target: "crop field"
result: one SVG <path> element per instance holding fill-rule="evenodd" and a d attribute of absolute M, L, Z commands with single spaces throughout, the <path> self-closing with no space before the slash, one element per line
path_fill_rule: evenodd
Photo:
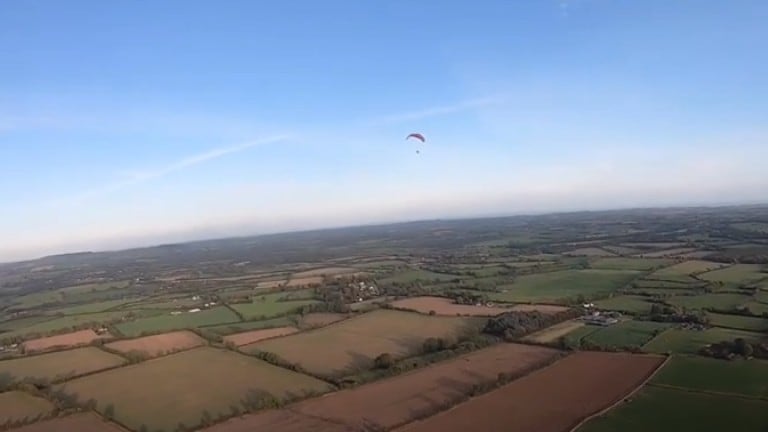
<path fill-rule="evenodd" d="M 506 308 L 458 304 L 447 298 L 426 296 L 424 297 L 413 297 L 395 301 L 390 304 L 396 308 L 407 309 L 426 314 L 433 313 L 437 315 L 450 316 L 464 315 L 473 316 L 494 316 L 510 310 Z"/>
<path fill-rule="evenodd" d="M 570 251 L 565 253 L 565 255 L 574 256 L 584 256 L 595 257 L 614 256 L 615 254 L 606 250 L 600 248 L 592 247 L 590 248 L 582 248 Z"/>
<path fill-rule="evenodd" d="M 178 297 L 174 298 L 163 297 L 159 298 L 154 298 L 148 301 L 136 302 L 124 307 L 128 309 L 181 309 L 199 306 L 204 302 L 200 300 L 193 300 L 189 297 Z"/>
<path fill-rule="evenodd" d="M 512 430 L 546 432 L 559 432 L 568 430 L 584 418 L 620 400 L 643 382 L 663 361 L 663 357 L 617 353 L 580 352 L 569 356 L 545 368 L 516 380 L 501 388 L 472 399 L 450 410 L 405 426 L 397 431 L 420 432 L 463 432 L 473 430 Z"/>
<path fill-rule="evenodd" d="M 613 432 L 617 431 L 628 432 L 684 432 L 717 431 L 763 432 L 768 421 L 768 401 L 746 399 L 691 392 L 681 390 L 648 386 L 633 396 L 632 401 L 622 405 L 580 427 L 577 432 Z"/>
<path fill-rule="evenodd" d="M 290 292 L 282 292 L 260 295 L 253 298 L 251 303 L 246 303 L 232 304 L 231 307 L 237 311 L 245 317 L 245 319 L 268 318 L 296 311 L 306 305 L 318 302 L 312 298 L 313 294 L 312 290 L 299 290 Z"/>
<path fill-rule="evenodd" d="M 765 266 L 754 264 L 735 264 L 728 267 L 705 273 L 701 275 L 701 278 L 706 280 L 723 282 L 729 284 L 748 284 L 768 277 L 768 273 L 761 272 Z"/>
<path fill-rule="evenodd" d="M 121 322 L 115 326 L 124 336 L 133 337 L 139 336 L 144 332 L 155 332 L 193 328 L 209 325 L 214 325 L 240 321 L 239 317 L 226 307 L 214 307 L 214 308 L 194 313 L 190 313 L 186 312 L 179 315 L 171 315 L 167 313 L 157 316 L 145 318 L 141 318 L 131 321 Z"/>
<path fill-rule="evenodd" d="M 351 430 L 365 421 L 376 430 L 386 430 L 412 421 L 419 417 L 434 412 L 437 407 L 461 400 L 474 385 L 495 382 L 499 373 L 517 375 L 538 367 L 561 355 L 558 351 L 546 348 L 515 344 L 500 344 L 408 373 L 352 389 L 338 392 L 323 397 L 302 402 L 282 411 L 282 415 L 276 415 L 274 411 L 267 411 L 231 420 L 211 429 L 210 432 L 228 432 L 252 430 L 264 430 L 297 431 L 302 429 L 286 427 L 287 423 L 305 426 L 311 423 L 311 419 L 321 418 L 327 422 L 337 426 L 320 425 L 321 431 L 342 430 Z"/>
<path fill-rule="evenodd" d="M 9 391 L 0 394 L 0 424 L 10 421 L 12 422 L 22 420 L 26 418 L 31 419 L 38 417 L 44 417 L 51 414 L 54 409 L 54 405 L 42 398 L 33 396 L 28 393 L 19 391 Z"/>
<path fill-rule="evenodd" d="M 522 303 L 520 304 L 516 304 L 512 306 L 508 309 L 509 311 L 522 312 L 540 312 L 544 314 L 554 314 L 558 313 L 563 312 L 570 308 L 563 306 L 547 304 Z"/>
<path fill-rule="evenodd" d="M 126 361 L 122 358 L 93 347 L 84 347 L 75 349 L 0 361 L 0 374 L 9 374 L 18 380 L 28 377 L 42 378 L 52 380 L 76 376 L 122 365 Z"/>
<path fill-rule="evenodd" d="M 647 298 L 642 296 L 620 295 L 601 300 L 595 302 L 596 307 L 603 310 L 617 311 L 630 314 L 641 315 L 650 313 L 652 303 L 646 301 Z"/>
<path fill-rule="evenodd" d="M 66 316 L 44 321 L 33 325 L 20 328 L 20 329 L 3 334 L 3 336 L 15 336 L 28 335 L 40 333 L 40 334 L 70 328 L 74 326 L 92 323 L 95 325 L 107 323 L 119 320 L 127 315 L 128 311 L 117 311 L 113 312 L 106 312 L 87 314 Z"/>
<path fill-rule="evenodd" d="M 31 424 L 17 429 L 13 429 L 14 432 L 48 432 L 55 431 L 68 432 L 72 431 L 83 432 L 125 432 L 124 429 L 116 425 L 105 420 L 93 413 L 79 413 Z"/>
<path fill-rule="evenodd" d="M 680 248 L 666 249 L 657 251 L 647 252 L 643 252 L 639 255 L 646 258 L 655 258 L 674 257 L 681 256 L 693 252 L 697 250 L 696 248 L 687 248 Z"/>
<path fill-rule="evenodd" d="M 294 327 L 278 327 L 276 328 L 252 330 L 247 332 L 232 334 L 224 337 L 225 342 L 230 342 L 238 346 L 242 346 L 254 343 L 263 340 L 292 334 L 300 331 Z"/>
<path fill-rule="evenodd" d="M 154 357 L 168 353 L 194 348 L 204 345 L 207 342 L 197 335 L 188 331 L 177 331 L 174 332 L 117 341 L 106 344 L 105 347 L 124 353 L 135 351 L 141 352 L 150 357 Z"/>
<path fill-rule="evenodd" d="M 601 258 L 591 263 L 590 267 L 595 269 L 616 270 L 631 270 L 646 271 L 666 266 L 673 262 L 671 260 L 659 259 L 629 258 L 619 257 L 608 257 L 604 258 Z"/>
<path fill-rule="evenodd" d="M 31 317 L 26 317 L 8 320 L 0 322 L 0 336 L 4 336 L 3 332 L 12 332 L 16 330 L 24 329 L 24 328 L 36 325 L 43 322 L 48 321 L 56 318 L 48 316 L 29 316 Z"/>
<path fill-rule="evenodd" d="M 90 329 L 69 333 L 25 341 L 23 345 L 27 352 L 42 351 L 58 347 L 71 347 L 88 344 L 94 340 L 98 339 L 112 337 L 108 334 L 104 335 L 99 335 Z"/>
<path fill-rule="evenodd" d="M 664 300 L 673 305 L 687 308 L 688 309 L 697 309 L 714 308 L 724 310 L 733 309 L 750 301 L 751 297 L 745 295 L 726 293 L 712 293 L 693 296 L 675 296 Z"/>
<path fill-rule="evenodd" d="M 656 335 L 669 328 L 670 324 L 645 321 L 624 321 L 617 324 L 606 327 L 602 327 L 584 337 L 585 341 L 597 346 L 611 348 L 642 347 Z"/>
<path fill-rule="evenodd" d="M 524 341 L 529 341 L 539 343 L 551 343 L 557 341 L 559 338 L 571 333 L 580 328 L 585 326 L 584 321 L 572 320 L 563 322 L 528 335 L 523 338 Z"/>
<path fill-rule="evenodd" d="M 455 317 L 432 317 L 415 313 L 386 310 L 378 310 L 319 329 L 257 343 L 247 347 L 261 351 L 272 352 L 293 363 L 298 363 L 307 370 L 320 375 L 335 376 L 371 368 L 373 359 L 380 354 L 388 353 L 397 358 L 410 355 L 418 351 L 427 337 L 455 338 L 461 334 L 476 331 L 478 323 L 470 319 Z"/>
<path fill-rule="evenodd" d="M 615 270 L 569 270 L 528 275 L 518 277 L 513 284 L 502 286 L 503 293 L 490 293 L 491 300 L 505 302 L 536 302 L 559 303 L 575 298 L 580 295 L 587 297 L 606 294 L 615 291 L 624 286 L 639 274 L 635 271 Z"/>
<path fill-rule="evenodd" d="M 302 316 L 299 320 L 299 326 L 302 328 L 314 328 L 326 326 L 348 318 L 349 316 L 345 314 L 333 313 L 312 313 Z"/>
<path fill-rule="evenodd" d="M 603 248 L 614 253 L 618 255 L 631 255 L 636 254 L 640 252 L 640 250 L 636 248 L 632 248 L 624 246 L 612 245 L 604 245 Z"/>
<path fill-rule="evenodd" d="M 677 329 L 669 329 L 659 335 L 644 346 L 643 349 L 648 352 L 664 353 L 669 352 L 676 353 L 695 354 L 702 348 L 713 343 L 718 343 L 726 340 L 731 341 L 737 338 L 743 338 L 749 342 L 757 342 L 764 338 L 763 334 L 715 327 L 700 331 Z"/>
<path fill-rule="evenodd" d="M 220 325 L 208 326 L 201 327 L 202 329 L 221 335 L 226 335 L 243 332 L 251 330 L 263 329 L 290 326 L 296 325 L 297 317 L 293 316 L 284 316 L 267 320 L 253 321 L 239 322 Z"/>
<path fill-rule="evenodd" d="M 278 398 L 287 397 L 289 393 L 301 394 L 305 392 L 323 393 L 332 389 L 328 384 L 308 376 L 299 374 L 232 351 L 203 347 L 70 381 L 61 387 L 65 392 L 78 395 L 81 400 L 94 399 L 98 401 L 97 410 L 104 412 L 106 405 L 113 404 L 116 420 L 138 431 L 142 424 L 151 429 L 174 430 L 180 422 L 190 426 L 198 425 L 205 411 L 215 418 L 230 411 L 230 406 L 238 406 L 249 391 L 266 392 Z"/>
<path fill-rule="evenodd" d="M 321 268 L 314 269 L 293 273 L 291 276 L 292 279 L 296 279 L 312 277 L 333 276 L 341 274 L 349 273 L 353 273 L 358 271 L 358 269 L 346 267 L 325 267 Z"/>
<path fill-rule="evenodd" d="M 449 274 L 432 272 L 430 271 L 414 269 L 409 269 L 395 274 L 389 277 L 383 279 L 379 282 L 385 284 L 397 282 L 400 283 L 406 283 L 419 281 L 424 282 L 444 282 L 461 278 L 458 276 Z"/>
<path fill-rule="evenodd" d="M 730 362 L 712 358 L 688 356 L 674 356 L 654 378 L 651 383 L 697 390 L 754 397 L 768 399 L 768 380 L 755 378 L 760 377 L 768 377 L 768 361 L 762 360 L 736 360 Z"/>
<path fill-rule="evenodd" d="M 732 315 L 712 313 L 706 315 L 710 318 L 710 325 L 742 330 L 764 332 L 768 331 L 768 319 L 764 318 L 756 317 Z"/>
<path fill-rule="evenodd" d="M 726 266 L 723 264 L 706 261 L 694 260 L 690 260 L 664 268 L 655 272 L 648 277 L 650 279 L 654 279 L 678 281 L 694 281 L 694 279 L 689 275 L 702 273 Z"/>
<path fill-rule="evenodd" d="M 118 300 L 109 300 L 78 305 L 70 306 L 63 308 L 54 309 L 46 312 L 46 314 L 52 315 L 54 314 L 73 315 L 93 313 L 101 312 L 118 308 L 123 305 L 136 300 L 124 299 Z"/>

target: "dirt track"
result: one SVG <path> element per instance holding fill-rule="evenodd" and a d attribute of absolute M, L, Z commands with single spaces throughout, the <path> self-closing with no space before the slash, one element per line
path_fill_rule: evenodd
<path fill-rule="evenodd" d="M 556 432 L 568 431 L 584 418 L 616 402 L 632 391 L 663 363 L 665 357 L 619 353 L 582 352 L 570 356 L 548 367 L 520 379 L 500 389 L 473 399 L 450 410 L 422 421 L 413 423 L 397 430 L 397 432 L 433 432 L 498 431 L 513 432 L 517 431 Z"/>
<path fill-rule="evenodd" d="M 212 428 L 208 432 L 233 432 L 259 430 L 302 431 L 307 430 L 334 431 L 358 430 L 365 423 L 387 429 L 409 422 L 419 417 L 437 412 L 443 407 L 459 401 L 477 384 L 495 382 L 499 373 L 518 374 L 540 366 L 554 358 L 559 352 L 550 348 L 513 344 L 501 344 L 496 346 L 402 375 L 349 390 L 342 391 L 294 405 L 285 410 L 263 412 L 226 422 Z"/>

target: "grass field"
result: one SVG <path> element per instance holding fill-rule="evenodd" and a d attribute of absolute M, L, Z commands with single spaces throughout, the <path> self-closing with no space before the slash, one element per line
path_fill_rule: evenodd
<path fill-rule="evenodd" d="M 81 348 L 7 360 L 0 361 L 0 374 L 7 373 L 18 379 L 29 377 L 43 378 L 51 380 L 80 375 L 121 365 L 125 362 L 123 358 L 106 352 L 94 347 Z"/>
<path fill-rule="evenodd" d="M 71 306 L 46 311 L 46 314 L 51 315 L 57 314 L 70 315 L 84 314 L 101 312 L 117 308 L 137 299 L 120 299 L 118 300 L 110 300 Z"/>
<path fill-rule="evenodd" d="M 128 353 L 134 351 L 143 353 L 149 357 L 154 357 L 169 353 L 193 348 L 204 345 L 207 342 L 194 333 L 187 331 L 176 331 L 167 333 L 130 339 L 120 340 L 106 344 L 105 347 L 123 353 Z"/>
<path fill-rule="evenodd" d="M 654 279 L 680 281 L 695 281 L 689 276 L 692 274 L 696 274 L 705 272 L 725 266 L 723 264 L 706 261 L 694 260 L 690 260 L 659 270 L 650 275 L 648 279 Z"/>
<path fill-rule="evenodd" d="M 752 301 L 747 303 L 743 306 L 745 306 L 753 313 L 760 314 L 764 314 L 768 313 L 768 303 L 762 302 Z"/>
<path fill-rule="evenodd" d="M 424 282 L 435 282 L 433 281 L 442 282 L 449 281 L 460 278 L 459 276 L 416 269 L 410 269 L 395 274 L 391 276 L 382 279 L 378 282 L 385 284 L 397 282 L 398 283 L 406 283 L 419 281 Z"/>
<path fill-rule="evenodd" d="M 730 361 L 694 356 L 674 356 L 654 378 L 652 382 L 656 384 L 706 391 L 741 395 L 768 399 L 768 361 L 762 360 L 740 360 Z"/>
<path fill-rule="evenodd" d="M 752 299 L 749 296 L 737 294 L 725 293 L 711 293 L 693 296 L 675 296 L 664 300 L 673 305 L 690 309 L 695 309 L 714 308 L 727 310 L 732 309 L 748 302 Z"/>
<path fill-rule="evenodd" d="M 637 271 L 613 270 L 568 270 L 554 272 L 526 275 L 517 278 L 513 284 L 502 286 L 502 292 L 489 294 L 492 300 L 504 302 L 531 302 L 566 303 L 574 299 L 579 295 L 583 295 L 588 298 L 607 294 L 621 288 L 638 275 Z"/>
<path fill-rule="evenodd" d="M 167 313 L 157 316 L 146 318 L 142 318 L 117 324 L 116 327 L 123 335 L 130 337 L 138 336 L 145 332 L 156 332 L 198 327 L 208 325 L 213 325 L 239 321 L 239 317 L 226 307 L 216 307 L 195 313 L 184 313 L 174 316 Z"/>
<path fill-rule="evenodd" d="M 588 248 L 581 248 L 564 253 L 564 255 L 575 256 L 603 257 L 608 256 L 606 257 L 614 256 L 615 254 L 606 250 L 599 248 L 593 247 Z"/>
<path fill-rule="evenodd" d="M 683 391 L 650 386 L 645 388 L 633 397 L 631 402 L 617 408 L 579 428 L 577 432 L 688 432 L 717 431 L 764 432 L 768 419 L 768 402 L 760 400 L 750 400 Z"/>
<path fill-rule="evenodd" d="M 102 412 L 108 404 L 113 404 L 116 420 L 138 431 L 143 423 L 151 430 L 161 429 L 169 431 L 174 430 L 180 422 L 189 426 L 198 425 L 205 410 L 214 418 L 230 412 L 230 406 L 238 406 L 247 393 L 252 390 L 266 392 L 278 398 L 287 397 L 289 393 L 300 394 L 307 391 L 320 393 L 332 390 L 328 384 L 308 376 L 299 374 L 235 352 L 204 347 L 70 381 L 61 387 L 68 393 L 76 393 L 81 400 L 93 398 L 98 401 L 97 409 Z"/>
<path fill-rule="evenodd" d="M 628 258 L 619 257 L 608 257 L 604 258 L 601 258 L 591 263 L 591 268 L 597 269 L 616 270 L 633 270 L 646 271 L 665 266 L 673 262 L 672 260 L 658 259 Z"/>
<path fill-rule="evenodd" d="M 717 281 L 729 284 L 747 284 L 768 277 L 768 273 L 763 273 L 762 270 L 764 266 L 755 264 L 735 264 L 728 267 L 721 269 L 705 273 L 700 276 L 703 279 L 711 281 Z"/>
<path fill-rule="evenodd" d="M 710 344 L 721 342 L 727 340 L 731 341 L 739 337 L 743 338 L 749 342 L 755 342 L 763 339 L 765 335 L 758 333 L 719 328 L 716 327 L 701 331 L 697 331 L 677 329 L 669 329 L 652 340 L 643 347 L 645 351 L 661 353 L 669 352 L 678 353 L 695 354 L 702 348 Z"/>
<path fill-rule="evenodd" d="M 252 330 L 274 328 L 295 325 L 298 318 L 295 316 L 284 316 L 267 320 L 241 322 L 228 324 L 202 327 L 204 330 L 213 332 L 220 335 L 227 335 Z"/>
<path fill-rule="evenodd" d="M 303 306 L 318 302 L 312 298 L 313 293 L 312 290 L 300 290 L 291 292 L 281 292 L 263 295 L 254 297 L 251 303 L 232 304 L 231 307 L 243 315 L 245 319 L 253 319 L 260 318 L 264 319 L 296 311 Z M 289 299 L 291 301 L 282 301 Z"/>
<path fill-rule="evenodd" d="M 603 328 L 602 327 L 590 325 L 585 325 L 574 329 L 565 335 L 564 336 L 567 346 L 576 347 L 580 346 L 582 340 L 586 338 L 589 335 Z"/>
<path fill-rule="evenodd" d="M 99 324 L 118 320 L 127 315 L 125 311 L 119 312 L 103 312 L 90 314 L 74 315 L 61 317 L 20 328 L 14 331 L 2 334 L 5 336 L 18 336 L 36 333 L 42 334 L 47 332 L 65 329 L 78 325 L 90 323 Z"/>
<path fill-rule="evenodd" d="M 433 317 L 415 313 L 386 310 L 378 310 L 328 326 L 319 329 L 257 343 L 243 347 L 244 351 L 255 350 L 272 352 L 293 363 L 299 363 L 306 369 L 319 375 L 336 376 L 371 368 L 373 359 L 381 353 L 390 353 L 393 357 L 398 358 L 413 354 L 421 349 L 424 340 L 429 337 L 454 338 L 460 334 L 476 330 L 485 321 L 454 317 Z"/>
<path fill-rule="evenodd" d="M 54 317 L 46 316 L 31 316 L 21 318 L 8 320 L 0 322 L 0 335 L 3 332 L 10 332 L 39 324 L 40 323 L 54 319 Z"/>
<path fill-rule="evenodd" d="M 668 328 L 670 324 L 645 321 L 625 321 L 614 325 L 600 328 L 597 330 L 584 336 L 584 340 L 592 344 L 603 347 L 614 347 L 618 348 L 629 347 L 641 347 L 654 337 L 658 333 Z"/>
<path fill-rule="evenodd" d="M 768 331 L 768 319 L 755 317 L 732 315 L 725 314 L 707 313 L 711 325 L 750 331 L 754 331 L 763 332 Z"/>
<path fill-rule="evenodd" d="M 11 422 L 26 419 L 32 419 L 46 416 L 52 413 L 54 406 L 45 399 L 33 396 L 27 393 L 18 391 L 11 391 L 0 393 L 0 425 L 10 420 Z"/>
<path fill-rule="evenodd" d="M 621 295 L 601 300 L 594 302 L 597 308 L 605 310 L 618 311 L 623 313 L 636 314 L 645 314 L 649 313 L 652 305 L 652 303 L 648 302 L 645 297 L 639 296 Z"/>
<path fill-rule="evenodd" d="M 31 424 L 17 429 L 13 429 L 14 432 L 76 432 L 125 432 L 125 429 L 105 420 L 91 411 L 86 413 L 80 413 L 69 415 Z"/>
<path fill-rule="evenodd" d="M 521 340 L 525 341 L 529 341 L 537 343 L 551 343 L 556 341 L 561 337 L 573 333 L 577 330 L 585 326 L 584 321 L 572 320 L 568 320 L 536 332 L 526 336 Z"/>

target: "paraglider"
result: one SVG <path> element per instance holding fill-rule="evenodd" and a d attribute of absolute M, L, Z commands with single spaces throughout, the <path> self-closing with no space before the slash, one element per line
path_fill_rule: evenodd
<path fill-rule="evenodd" d="M 418 133 L 410 133 L 406 138 L 406 140 L 413 138 L 418 140 L 422 142 L 423 143 L 426 141 L 424 136 L 422 134 Z M 420 154 L 420 150 L 417 149 L 415 153 Z"/>

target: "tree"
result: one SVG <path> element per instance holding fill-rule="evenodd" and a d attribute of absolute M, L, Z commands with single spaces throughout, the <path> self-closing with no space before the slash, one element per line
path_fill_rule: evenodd
<path fill-rule="evenodd" d="M 374 363 L 375 367 L 379 369 L 388 369 L 393 366 L 394 362 L 393 358 L 392 358 L 391 354 L 387 353 L 383 353 L 374 359 Z"/>

